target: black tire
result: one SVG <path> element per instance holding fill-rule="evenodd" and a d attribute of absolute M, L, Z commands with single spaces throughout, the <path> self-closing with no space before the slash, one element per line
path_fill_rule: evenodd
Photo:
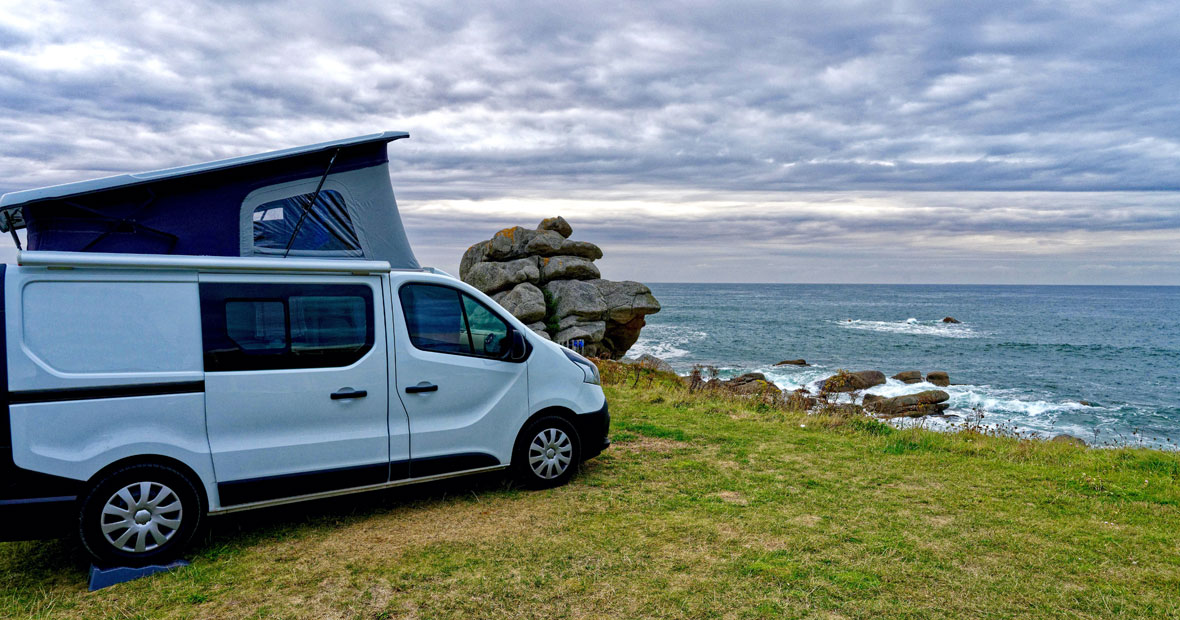
<path fill-rule="evenodd" d="M 566 484 L 572 477 L 581 461 L 582 451 L 580 439 L 572 424 L 559 416 L 546 416 L 533 421 L 523 429 L 517 440 L 513 455 L 514 478 L 524 487 L 535 489 L 551 488 Z"/>
<path fill-rule="evenodd" d="M 206 506 L 194 483 L 188 476 L 169 466 L 153 464 L 138 464 L 117 469 L 105 475 L 92 485 L 84 498 L 80 510 L 79 531 L 82 544 L 100 566 L 138 566 L 167 563 L 177 558 L 188 546 L 203 524 Z"/>

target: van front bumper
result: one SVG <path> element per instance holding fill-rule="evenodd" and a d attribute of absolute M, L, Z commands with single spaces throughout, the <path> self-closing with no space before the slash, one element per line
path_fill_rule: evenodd
<path fill-rule="evenodd" d="M 608 404 L 605 400 L 600 410 L 592 412 L 579 414 L 575 417 L 577 429 L 583 451 L 583 460 L 587 460 L 598 455 L 610 445 L 609 433 L 610 419 Z"/>

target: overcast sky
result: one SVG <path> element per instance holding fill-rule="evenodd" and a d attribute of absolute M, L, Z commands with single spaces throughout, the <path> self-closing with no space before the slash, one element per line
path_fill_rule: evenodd
<path fill-rule="evenodd" d="M 564 214 L 579 237 L 602 245 L 604 276 L 649 281 L 1180 284 L 1180 2 L 962 2 L 574 3 L 314 2 L 0 2 L 0 192 L 265 151 L 384 130 L 408 130 L 412 139 L 390 144 L 391 174 L 411 241 L 421 261 L 453 271 L 464 248 L 506 225 L 534 225 L 543 216 Z"/>

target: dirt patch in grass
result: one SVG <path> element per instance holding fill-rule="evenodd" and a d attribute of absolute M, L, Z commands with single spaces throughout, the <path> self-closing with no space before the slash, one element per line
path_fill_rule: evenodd
<path fill-rule="evenodd" d="M 749 501 L 740 493 L 732 491 L 723 491 L 716 493 L 716 496 L 729 503 L 744 506 L 749 504 Z"/>
<path fill-rule="evenodd" d="M 636 435 L 633 439 L 612 445 L 610 450 L 623 453 L 633 453 L 646 452 L 666 454 L 671 453 L 689 446 L 687 442 L 671 439 L 650 437 L 642 435 Z"/>
<path fill-rule="evenodd" d="M 789 521 L 793 526 L 812 528 L 817 526 L 823 522 L 823 518 L 817 515 L 809 514 L 795 516 Z"/>

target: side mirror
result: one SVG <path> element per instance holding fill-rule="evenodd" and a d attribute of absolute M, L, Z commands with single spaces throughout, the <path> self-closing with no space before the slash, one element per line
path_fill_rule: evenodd
<path fill-rule="evenodd" d="M 514 329 L 511 333 L 511 346 L 508 355 L 509 361 L 521 361 L 528 355 L 528 344 L 526 339 L 522 333 Z"/>

